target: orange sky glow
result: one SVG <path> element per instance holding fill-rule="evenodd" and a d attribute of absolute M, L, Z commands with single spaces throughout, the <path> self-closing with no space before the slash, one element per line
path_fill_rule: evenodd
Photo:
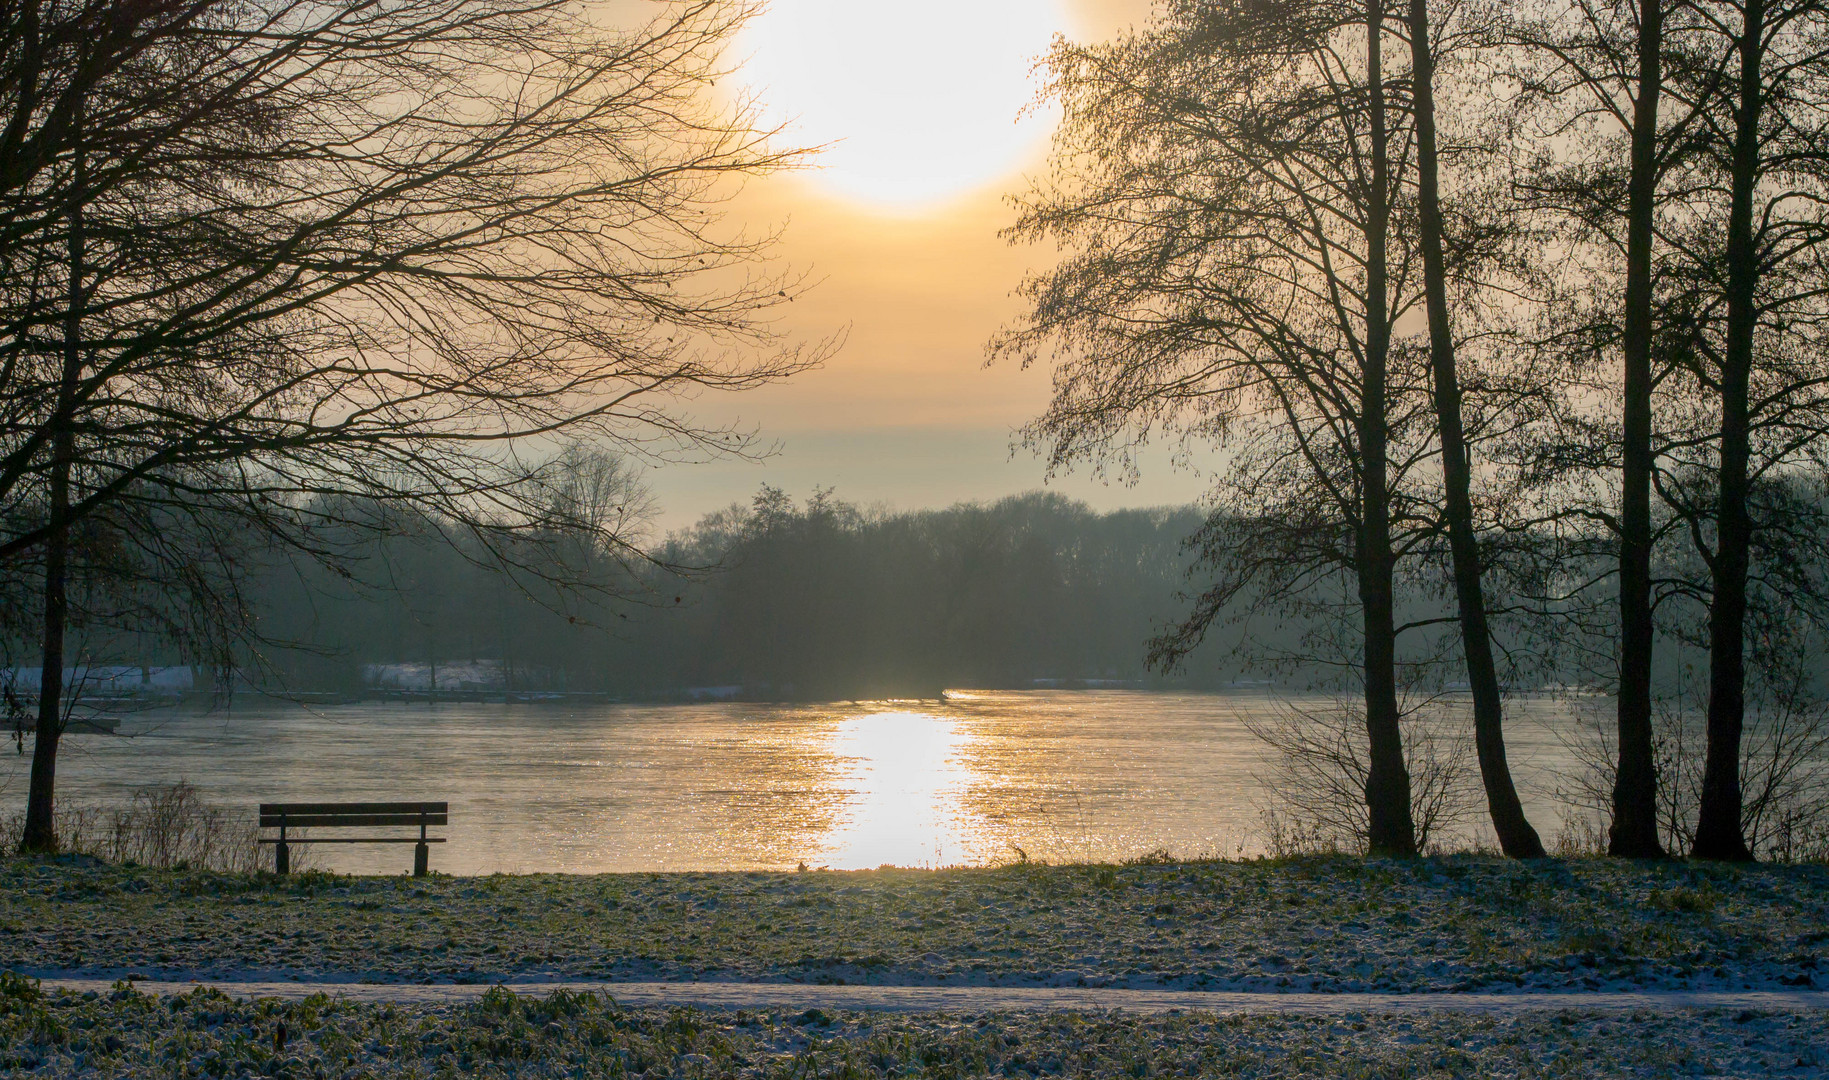
<path fill-rule="evenodd" d="M 663 506 L 662 527 L 679 528 L 770 483 L 801 499 L 818 484 L 851 501 L 908 509 L 995 498 L 1043 486 L 1044 465 L 1026 450 L 1011 451 L 1012 431 L 1041 411 L 1048 397 L 1048 372 L 984 365 L 986 341 L 1019 310 L 1012 291 L 1027 270 L 1046 265 L 1049 249 L 1012 247 L 996 234 L 1014 219 L 1006 198 L 1042 167 L 1052 113 L 1019 114 L 1035 94 L 1029 65 L 1057 29 L 1078 38 L 1101 38 L 1148 16 L 1148 0 L 932 0 L 924 5 L 888 5 L 866 0 L 778 0 L 738 45 L 749 59 L 744 77 L 763 98 L 771 120 L 789 121 L 798 140 L 836 143 L 810 170 L 751 182 L 730 208 L 734 220 L 786 226 L 777 256 L 818 283 L 794 305 L 788 332 L 814 341 L 843 331 L 845 345 L 823 368 L 759 391 L 691 403 L 701 417 L 754 425 L 781 450 L 764 463 L 722 462 L 656 469 L 649 476 Z M 1135 487 L 1103 483 L 1082 471 L 1049 485 L 1101 508 L 1190 501 L 1205 487 L 1198 475 L 1170 469 L 1164 453 Z"/>

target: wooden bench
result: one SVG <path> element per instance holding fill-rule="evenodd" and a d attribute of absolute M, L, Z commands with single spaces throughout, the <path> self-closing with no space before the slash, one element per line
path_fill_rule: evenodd
<path fill-rule="evenodd" d="M 275 872 L 287 875 L 290 862 L 289 843 L 415 843 L 414 876 L 424 876 L 428 873 L 429 844 L 446 842 L 444 838 L 427 836 L 427 827 L 448 825 L 448 802 L 368 802 L 364 803 L 264 803 L 259 805 L 259 824 L 262 829 L 278 828 L 278 837 L 262 837 L 259 842 L 276 844 Z M 288 829 L 416 826 L 420 829 L 417 836 L 326 837 L 315 835 L 308 838 L 288 837 Z"/>

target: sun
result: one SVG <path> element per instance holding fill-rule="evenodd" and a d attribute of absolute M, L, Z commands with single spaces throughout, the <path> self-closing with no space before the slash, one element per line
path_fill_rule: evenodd
<path fill-rule="evenodd" d="M 745 56 L 744 81 L 760 96 L 767 121 L 788 126 L 790 139 L 803 144 L 832 144 L 815 162 L 814 181 L 837 195 L 881 209 L 921 211 L 1005 177 L 1033 155 L 1052 129 L 1055 115 L 1049 110 L 1025 110 L 1037 97 L 1032 65 L 1067 22 L 1059 0 L 923 0 L 919 3 L 890 3 L 879 0 L 770 0 L 766 10 L 748 25 L 739 44 Z"/>

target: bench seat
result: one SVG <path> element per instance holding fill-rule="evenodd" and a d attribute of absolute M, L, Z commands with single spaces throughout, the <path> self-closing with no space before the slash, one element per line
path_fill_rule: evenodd
<path fill-rule="evenodd" d="M 275 844 L 275 872 L 288 874 L 290 866 L 290 844 L 297 843 L 415 843 L 414 877 L 428 874 L 429 844 L 445 842 L 445 838 L 428 836 L 428 827 L 448 825 L 448 802 L 259 803 L 258 813 L 260 829 L 279 829 L 276 837 L 261 837 L 258 842 Z M 288 836 L 288 829 L 314 828 L 370 828 L 392 826 L 418 827 L 418 836 L 312 837 L 308 839 Z"/>

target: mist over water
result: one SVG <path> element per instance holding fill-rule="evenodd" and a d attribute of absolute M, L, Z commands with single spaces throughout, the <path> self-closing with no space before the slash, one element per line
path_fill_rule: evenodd
<path fill-rule="evenodd" d="M 1162 847 L 1182 856 L 1255 854 L 1262 849 L 1260 814 L 1269 805 L 1264 748 L 1243 724 L 1284 702 L 1263 692 L 1184 694 L 1139 691 L 951 691 L 945 700 L 798 705 L 719 703 L 668 705 L 363 704 L 320 709 L 238 700 L 228 711 L 131 715 L 121 729 L 134 737 L 73 736 L 60 766 L 60 799 L 66 804 L 121 802 L 138 786 L 189 780 L 215 803 L 240 809 L 275 800 L 444 799 L 452 804 L 448 843 L 433 848 L 432 867 L 446 873 L 792 869 L 798 864 L 850 868 L 1001 863 L 1026 855 L 1051 861 L 1123 859 Z M 1568 810 L 1555 799 L 1556 770 L 1573 767 L 1557 731 L 1575 723 L 1560 699 L 1522 699 L 1510 710 L 1510 749 L 1527 809 L 1547 839 Z M 325 845 L 310 852 L 308 865 L 341 871 L 399 874 L 411 867 L 410 845 Z M 29 759 L 9 756 L 0 768 L 0 797 L 22 797 Z"/>

